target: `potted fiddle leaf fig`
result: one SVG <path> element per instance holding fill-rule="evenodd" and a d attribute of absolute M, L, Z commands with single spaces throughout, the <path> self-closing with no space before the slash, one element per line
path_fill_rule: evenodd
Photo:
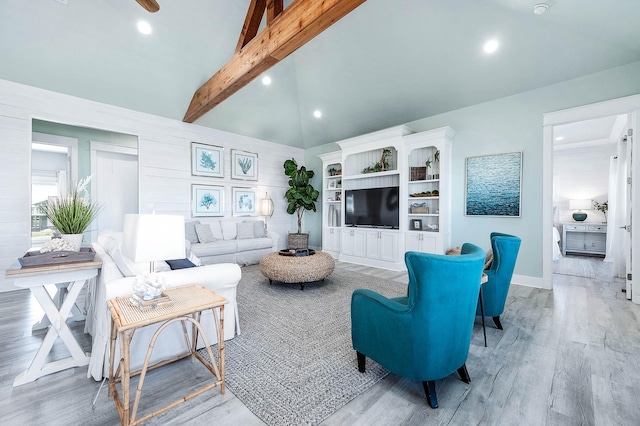
<path fill-rule="evenodd" d="M 284 195 L 288 203 L 287 208 L 287 213 L 297 215 L 298 232 L 289 234 L 288 244 L 290 249 L 308 249 L 309 233 L 302 233 L 302 218 L 305 211 L 317 211 L 315 203 L 319 196 L 319 191 L 315 190 L 309 182 L 315 173 L 311 170 L 307 170 L 305 166 L 298 167 L 296 160 L 292 158 L 285 161 L 283 165 L 285 174 L 290 178 L 288 182 L 289 188 Z"/>

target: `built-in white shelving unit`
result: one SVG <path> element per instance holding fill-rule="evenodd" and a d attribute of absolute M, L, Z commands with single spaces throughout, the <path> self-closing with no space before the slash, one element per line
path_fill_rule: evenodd
<path fill-rule="evenodd" d="M 449 127 L 417 133 L 404 125 L 338 142 L 342 150 L 319 156 L 323 162 L 323 249 L 340 260 L 397 270 L 404 269 L 404 252 L 410 250 L 437 253 L 444 253 L 450 243 L 450 181 L 451 141 L 456 133 Z M 345 191 L 356 189 L 381 188 L 399 186 L 399 224 L 398 229 L 345 226 Z M 385 149 L 388 167 L 380 171 L 365 173 L 380 161 Z M 338 177 L 331 174 L 330 169 L 341 170 Z M 427 159 L 431 161 L 430 168 L 426 168 Z"/>
<path fill-rule="evenodd" d="M 343 224 L 342 191 L 342 157 L 340 152 L 334 152 L 329 154 L 319 155 L 323 163 L 322 198 L 322 221 L 323 225 L 322 238 L 322 249 L 333 256 L 338 259 L 340 251 L 340 230 Z"/>

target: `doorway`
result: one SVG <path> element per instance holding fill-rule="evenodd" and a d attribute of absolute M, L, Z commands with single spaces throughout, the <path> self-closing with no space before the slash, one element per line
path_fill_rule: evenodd
<path fill-rule="evenodd" d="M 138 162 L 137 149 L 112 145 L 100 142 L 91 141 L 91 170 L 94 177 L 91 198 L 103 207 L 92 230 L 92 242 L 97 239 L 97 230 L 107 230 L 121 231 L 123 227 L 124 215 L 128 213 L 138 213 Z"/>
<path fill-rule="evenodd" d="M 66 141 L 71 146 L 66 153 L 58 153 L 60 162 L 63 155 L 69 155 L 66 184 L 67 188 L 82 179 L 92 176 L 90 183 L 90 198 L 96 201 L 103 207 L 96 221 L 91 224 L 84 237 L 85 244 L 95 241 L 99 229 L 121 230 L 124 213 L 137 213 L 139 208 L 138 193 L 138 136 L 104 130 L 33 119 L 32 124 L 33 140 L 39 142 L 44 141 L 53 146 L 53 141 Z M 62 170 L 62 166 L 53 163 L 53 158 L 49 157 L 45 162 L 48 168 L 54 168 Z M 56 187 L 56 194 L 67 192 L 61 184 Z M 32 188 L 32 201 L 36 202 L 37 190 Z M 32 165 L 39 154 L 32 149 Z M 40 181 L 32 169 L 32 183 Z"/>
<path fill-rule="evenodd" d="M 553 235 L 552 231 L 554 222 L 553 173 L 554 155 L 553 151 L 554 143 L 554 128 L 561 125 L 612 116 L 621 115 L 629 116 L 630 129 L 637 128 L 640 115 L 640 95 L 636 95 L 609 101 L 546 114 L 543 117 L 543 228 L 550 232 L 543 232 L 543 280 L 548 288 L 552 288 L 553 258 Z M 637 239 L 629 244 L 631 248 L 629 252 L 633 254 L 629 263 L 633 269 L 640 270 L 640 258 L 637 246 L 639 243 Z M 640 166 L 636 161 L 631 170 L 632 180 L 639 176 Z M 640 303 L 640 292 L 632 293 L 632 300 L 636 303 Z M 638 195 L 632 199 L 631 208 L 636 210 Z M 632 228 L 635 223 L 631 223 Z"/>

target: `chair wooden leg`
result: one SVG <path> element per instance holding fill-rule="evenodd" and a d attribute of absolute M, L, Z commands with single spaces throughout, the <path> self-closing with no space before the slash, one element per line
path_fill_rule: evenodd
<path fill-rule="evenodd" d="M 436 393 L 435 385 L 435 381 L 423 381 L 423 387 L 426 395 L 427 401 L 431 407 L 432 408 L 434 409 L 438 407 L 438 403 Z"/>
<path fill-rule="evenodd" d="M 503 330 L 503 326 L 501 325 L 500 318 L 499 316 L 495 316 L 494 315 L 493 320 L 495 324 L 498 329 Z"/>
<path fill-rule="evenodd" d="M 359 372 L 363 373 L 365 372 L 366 356 L 363 354 L 359 352 L 355 352 L 357 353 L 357 358 L 358 368 Z"/>
<path fill-rule="evenodd" d="M 460 376 L 461 380 L 466 383 L 469 384 L 471 380 L 465 364 L 462 365 L 457 371 Z"/>

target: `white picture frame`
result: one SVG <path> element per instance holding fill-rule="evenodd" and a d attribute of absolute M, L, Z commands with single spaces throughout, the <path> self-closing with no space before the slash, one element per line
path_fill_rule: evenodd
<path fill-rule="evenodd" d="M 224 158 L 223 147 L 197 142 L 191 142 L 191 172 L 193 176 L 224 177 Z"/>
<path fill-rule="evenodd" d="M 258 154 L 239 150 L 231 150 L 231 161 L 232 165 L 231 170 L 231 178 L 234 179 L 254 181 L 258 181 Z"/>
<path fill-rule="evenodd" d="M 192 217 L 207 217 L 224 216 L 224 196 L 225 188 L 221 186 L 210 185 L 192 184 L 191 206 L 192 210 Z"/>
<path fill-rule="evenodd" d="M 257 195 L 257 189 L 253 188 L 248 188 L 232 187 L 232 216 L 258 216 Z"/>

